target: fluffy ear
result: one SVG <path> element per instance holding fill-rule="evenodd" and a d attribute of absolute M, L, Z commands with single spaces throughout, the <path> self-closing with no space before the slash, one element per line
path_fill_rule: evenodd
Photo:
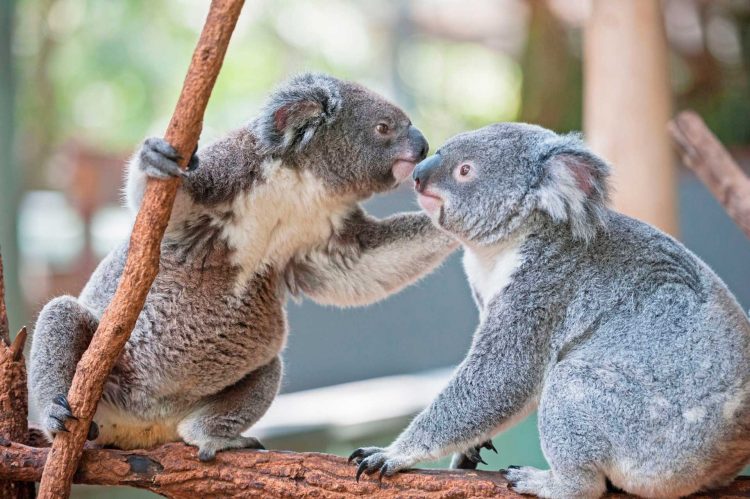
<path fill-rule="evenodd" d="M 339 90 L 340 81 L 327 75 L 306 73 L 292 78 L 273 92 L 262 109 L 259 116 L 252 126 L 253 130 L 260 141 L 262 149 L 272 156 L 277 157 L 300 150 L 312 139 L 317 130 L 334 120 L 341 107 L 341 98 Z"/>
<path fill-rule="evenodd" d="M 538 207 L 556 221 L 569 223 L 574 236 L 588 242 L 594 237 L 598 229 L 606 226 L 607 214 L 607 204 L 609 200 L 608 178 L 610 170 L 608 164 L 587 149 L 577 133 L 559 137 L 542 158 L 543 168 L 542 178 L 537 195 Z"/>

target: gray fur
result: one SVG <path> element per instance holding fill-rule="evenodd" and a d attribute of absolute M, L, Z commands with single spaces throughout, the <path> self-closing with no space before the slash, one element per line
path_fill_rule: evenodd
<path fill-rule="evenodd" d="M 575 138 L 520 124 L 502 124 L 455 137 L 415 171 L 421 193 L 439 194 L 442 204 L 432 220 L 464 242 L 466 270 L 480 306 L 480 321 L 468 354 L 445 389 L 388 448 L 361 448 L 353 454 L 362 472 L 387 474 L 454 452 L 467 452 L 538 407 L 542 448 L 552 470 L 517 467 L 504 471 L 515 491 L 545 497 L 599 497 L 605 490 L 605 478 L 626 492 L 649 497 L 677 497 L 726 484 L 736 476 L 750 458 L 750 321 L 721 280 L 701 261 L 677 241 L 646 224 L 606 209 L 606 166 Z M 468 161 L 476 170 L 469 181 L 456 181 L 455 170 Z M 496 279 L 494 289 L 476 270 L 483 264 Z M 559 181 L 570 173 L 578 182 Z M 576 172 L 552 171 L 568 167 Z"/>
<path fill-rule="evenodd" d="M 343 305 L 363 304 L 379 300 L 428 273 L 458 245 L 421 214 L 402 214 L 382 221 L 366 216 L 357 202 L 398 184 L 390 169 L 397 160 L 419 161 L 425 156 L 426 142 L 400 109 L 360 86 L 322 75 L 303 75 L 278 88 L 256 120 L 197 153 L 197 170 L 177 173 L 175 149 L 161 139 L 148 139 L 131 163 L 126 188 L 127 204 L 137 210 L 148 178 L 184 177 L 162 245 L 160 269 L 135 328 L 107 382 L 95 419 L 99 424 L 97 443 L 125 448 L 144 447 L 179 438 L 198 447 L 200 459 L 211 459 L 219 449 L 261 446 L 255 439 L 241 435 L 263 415 L 278 391 L 282 369 L 279 355 L 285 344 L 287 329 L 284 306 L 288 289 L 307 293 L 318 301 Z M 31 393 L 50 435 L 62 430 L 70 413 L 55 400 L 64 401 L 76 365 L 117 286 L 129 248 L 124 243 L 101 262 L 79 297 L 60 297 L 45 305 L 37 321 L 30 362 Z M 375 131 L 377 123 L 404 117 L 387 138 Z M 273 118 L 279 108 L 292 109 L 282 121 Z M 358 297 L 355 304 L 343 289 Z"/>

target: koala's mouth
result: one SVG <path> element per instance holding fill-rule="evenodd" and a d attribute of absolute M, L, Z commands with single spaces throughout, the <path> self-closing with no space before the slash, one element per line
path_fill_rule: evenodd
<path fill-rule="evenodd" d="M 394 163 L 391 169 L 392 174 L 398 184 L 399 184 L 408 178 L 410 178 L 416 166 L 416 162 L 414 160 L 406 159 L 397 159 Z"/>
<path fill-rule="evenodd" d="M 440 210 L 443 205 L 443 200 L 440 196 L 433 192 L 426 190 L 418 193 L 418 202 L 421 208 L 429 214 L 432 215 L 436 214 Z"/>

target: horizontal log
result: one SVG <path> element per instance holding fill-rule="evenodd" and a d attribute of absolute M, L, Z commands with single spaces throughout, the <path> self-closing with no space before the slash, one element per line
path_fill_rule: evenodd
<path fill-rule="evenodd" d="M 466 470 L 412 470 L 379 480 L 375 477 L 364 477 L 357 483 L 354 478 L 355 468 L 343 458 L 327 454 L 245 450 L 220 452 L 213 463 L 202 463 L 197 458 L 196 449 L 180 443 L 173 443 L 147 450 L 126 451 L 102 449 L 86 449 L 73 481 L 80 484 L 130 486 L 144 489 L 173 498 L 218 497 L 297 498 L 320 497 L 340 499 L 367 496 L 374 498 L 518 498 L 523 497 L 507 489 L 507 483 L 498 472 Z M 0 443 L 0 480 L 39 481 L 50 448 L 36 448 L 6 441 Z M 725 490 L 714 493 L 709 497 L 750 497 L 750 480 L 740 478 Z M 612 498 L 626 496 L 611 493 Z"/>

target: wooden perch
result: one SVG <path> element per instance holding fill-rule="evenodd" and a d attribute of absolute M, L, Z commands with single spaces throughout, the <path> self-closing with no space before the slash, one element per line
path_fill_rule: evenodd
<path fill-rule="evenodd" d="M 67 427 L 70 433 L 57 433 L 41 481 L 39 497 L 43 499 L 68 497 L 74 473 L 81 455 L 89 426 L 102 393 L 105 381 L 125 345 L 145 302 L 147 295 L 159 268 L 161 240 L 165 231 L 179 184 L 179 179 L 159 180 L 149 179 L 141 206 L 131 235 L 127 261 L 117 289 L 112 300 L 102 316 L 99 326 L 77 367 L 68 396 L 68 400 L 78 421 L 70 421 Z M 197 145 L 202 126 L 203 115 L 244 0 L 213 0 L 202 32 L 196 48 L 174 113 L 165 134 L 166 140 L 174 146 L 182 157 L 181 166 L 185 167 Z"/>
<path fill-rule="evenodd" d="M 357 483 L 354 478 L 355 467 L 346 463 L 346 459 L 326 454 L 244 450 L 219 452 L 214 463 L 201 463 L 197 458 L 196 448 L 174 443 L 147 450 L 122 451 L 116 450 L 85 450 L 75 478 L 75 483 L 97 485 L 123 485 L 145 489 L 172 498 L 221 497 L 264 498 L 305 498 L 320 497 L 342 499 L 366 496 L 375 499 L 411 497 L 420 498 L 518 498 L 525 497 L 511 491 L 500 473 L 488 471 L 460 470 L 414 470 L 383 478 L 381 483 L 374 477 L 364 477 Z M 37 481 L 49 452 L 48 448 L 36 448 L 14 443 L 0 442 L 0 480 Z M 740 478 L 726 489 L 695 497 L 747 497 L 750 493 L 750 480 Z M 622 494 L 607 494 L 609 498 L 627 497 Z"/>
<path fill-rule="evenodd" d="M 25 361 L 23 357 L 23 351 L 26 339 L 26 329 L 24 328 L 17 334 L 15 339 L 11 344 L 4 295 L 4 282 L 2 257 L 0 256 L 0 430 L 0 439 L 10 440 L 18 442 L 27 442 L 28 396 L 27 390 Z M 0 499 L 30 499 L 34 497 L 34 488 L 33 484 L 15 481 L 0 479 Z"/>
<path fill-rule="evenodd" d="M 718 200 L 729 215 L 750 239 L 750 181 L 722 144 L 710 130 L 700 116 L 690 110 L 679 113 L 669 124 L 669 130 L 681 153 L 683 163 L 692 170 Z"/>

